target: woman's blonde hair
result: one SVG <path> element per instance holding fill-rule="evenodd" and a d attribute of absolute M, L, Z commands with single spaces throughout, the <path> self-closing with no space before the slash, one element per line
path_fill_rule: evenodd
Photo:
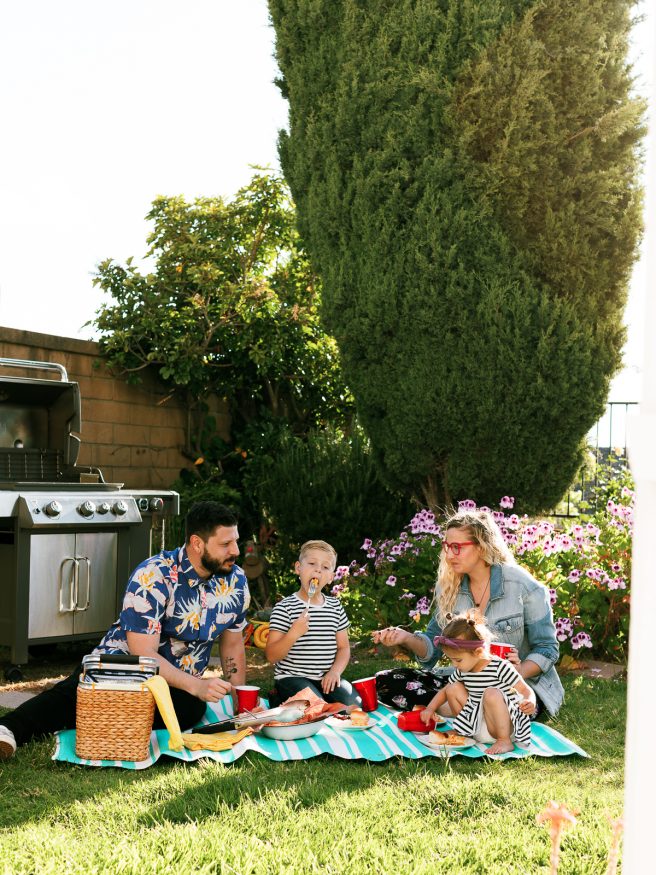
<path fill-rule="evenodd" d="M 500 530 L 490 513 L 481 511 L 462 511 L 453 514 L 445 523 L 444 538 L 450 529 L 464 529 L 480 549 L 482 558 L 486 564 L 516 564 L 514 557 L 504 540 Z M 446 615 L 453 610 L 462 578 L 461 574 L 454 572 L 446 559 L 446 551 L 442 551 L 440 560 L 433 603 L 436 609 L 440 623 L 444 624 Z"/>

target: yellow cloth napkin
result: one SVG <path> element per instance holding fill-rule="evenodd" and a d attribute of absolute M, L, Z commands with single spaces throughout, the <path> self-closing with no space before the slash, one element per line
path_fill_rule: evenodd
<path fill-rule="evenodd" d="M 203 750 L 220 751 L 228 749 L 252 733 L 252 729 L 248 727 L 236 732 L 220 732 L 209 734 L 192 733 L 182 735 L 182 739 L 185 747 L 190 750 Z"/>
<path fill-rule="evenodd" d="M 182 734 L 180 728 L 177 716 L 174 709 L 168 684 L 164 678 L 158 674 L 146 680 L 145 684 L 150 690 L 154 698 L 163 721 L 169 733 L 169 749 L 176 751 L 181 751 L 184 747 Z"/>

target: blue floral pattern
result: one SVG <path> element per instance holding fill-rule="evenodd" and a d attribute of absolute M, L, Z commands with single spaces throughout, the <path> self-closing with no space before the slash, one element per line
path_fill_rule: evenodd
<path fill-rule="evenodd" d="M 197 676 L 201 675 L 207 666 L 213 644 L 225 630 L 241 631 L 246 626 L 246 612 L 250 603 L 250 595 L 246 577 L 242 569 L 236 565 L 226 576 L 214 575 L 208 579 L 200 578 L 189 560 L 184 546 L 171 551 L 166 551 L 146 560 L 136 568 L 127 586 L 120 616 L 108 631 L 94 652 L 101 653 L 129 653 L 125 632 L 160 635 L 159 654 L 177 668 Z"/>

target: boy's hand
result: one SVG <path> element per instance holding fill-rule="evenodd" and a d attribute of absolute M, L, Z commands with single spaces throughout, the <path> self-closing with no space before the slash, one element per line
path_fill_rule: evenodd
<path fill-rule="evenodd" d="M 432 719 L 433 719 L 435 711 L 430 708 L 426 708 L 420 711 L 420 718 L 427 726 Z"/>
<path fill-rule="evenodd" d="M 295 638 L 296 639 L 300 638 L 308 632 L 310 623 L 308 612 L 306 611 L 296 620 L 291 624 L 290 631 Z"/>
<path fill-rule="evenodd" d="M 331 693 L 340 683 L 341 679 L 338 673 L 331 669 L 325 674 L 321 680 L 321 688 L 324 693 Z"/>

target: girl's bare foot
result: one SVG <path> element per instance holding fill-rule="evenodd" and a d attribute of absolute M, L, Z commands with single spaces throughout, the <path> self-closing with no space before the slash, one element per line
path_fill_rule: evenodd
<path fill-rule="evenodd" d="M 503 739 L 498 739 L 491 747 L 487 748 L 486 753 L 491 755 L 504 753 L 512 751 L 514 749 L 514 745 L 512 741 Z"/>

